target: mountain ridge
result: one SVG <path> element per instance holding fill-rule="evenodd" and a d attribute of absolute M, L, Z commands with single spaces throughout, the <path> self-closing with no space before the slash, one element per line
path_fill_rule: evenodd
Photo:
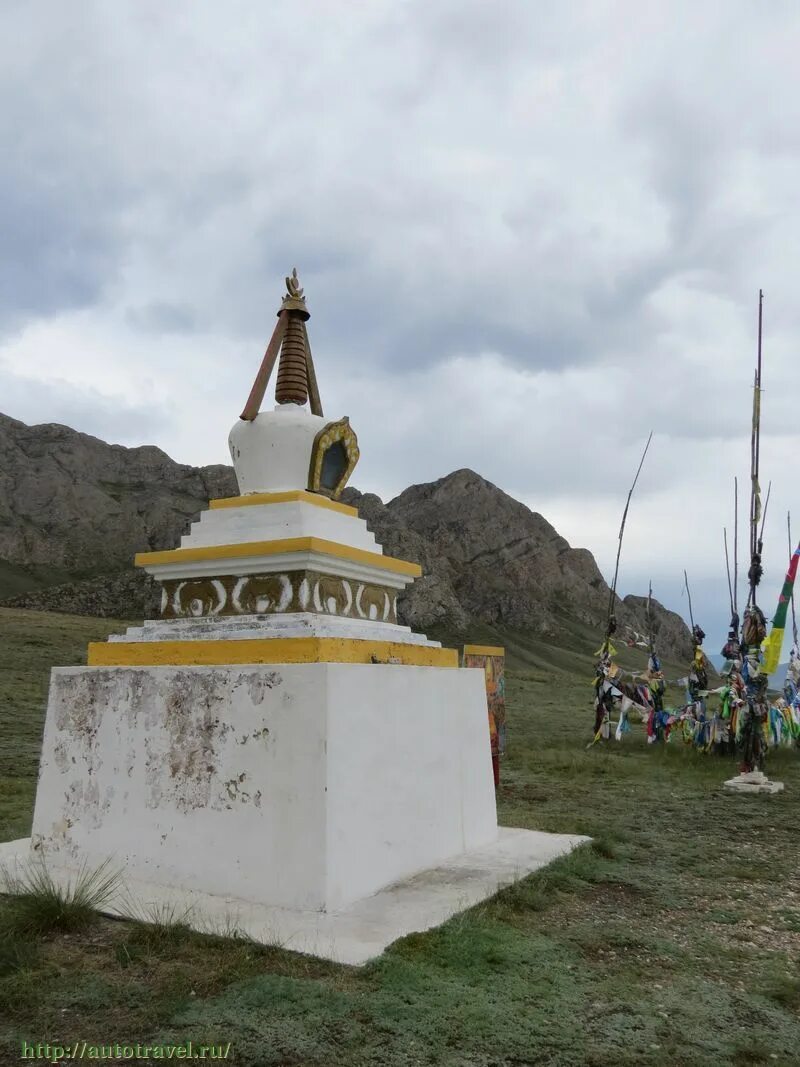
<path fill-rule="evenodd" d="M 0 414 L 0 601 L 16 606 L 120 617 L 158 613 L 156 589 L 147 577 L 131 568 L 136 551 L 172 548 L 211 498 L 238 494 L 233 468 L 221 464 L 197 468 L 175 462 L 157 446 L 115 446 L 57 423 L 30 426 Z M 601 642 L 610 591 L 589 549 L 572 547 L 544 517 L 473 471 L 462 468 L 434 481 L 411 486 L 386 503 L 374 494 L 347 487 L 341 500 L 355 506 L 388 554 L 420 563 L 424 574 L 398 600 L 402 619 L 417 630 L 436 625 L 466 633 L 472 620 L 509 627 L 555 641 L 569 630 L 568 619 L 596 628 Z M 679 661 L 691 655 L 689 629 L 680 617 L 654 601 L 657 636 L 661 653 Z M 620 627 L 645 631 L 645 597 L 628 596 L 614 605 Z"/>

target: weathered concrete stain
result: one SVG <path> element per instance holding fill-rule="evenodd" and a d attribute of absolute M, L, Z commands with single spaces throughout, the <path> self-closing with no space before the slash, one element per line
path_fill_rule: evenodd
<path fill-rule="evenodd" d="M 111 681 L 106 671 L 69 675 L 63 680 L 59 693 L 60 698 L 56 710 L 56 725 L 59 732 L 68 734 L 77 746 L 85 750 L 91 747 L 99 729 L 104 709 L 111 691 Z"/>
<path fill-rule="evenodd" d="M 64 738 L 60 738 L 55 744 L 53 750 L 53 760 L 55 764 L 62 773 L 67 771 L 72 763 L 76 758 L 70 754 L 69 747 Z"/>
<path fill-rule="evenodd" d="M 269 734 L 269 730 L 266 726 L 261 729 L 254 731 L 249 734 L 246 734 L 240 739 L 236 742 L 241 745 L 247 744 L 251 739 L 267 741 Z"/>
<path fill-rule="evenodd" d="M 219 714 L 223 701 L 217 672 L 197 672 L 189 670 L 177 671 L 171 676 L 165 702 L 163 727 L 167 735 L 166 761 L 169 769 L 172 799 L 180 811 L 208 806 L 211 793 L 211 783 L 217 768 L 217 754 L 215 743 L 221 733 L 223 737 L 228 730 L 222 729 Z"/>
<path fill-rule="evenodd" d="M 280 674 L 276 671 L 269 672 L 260 672 L 256 673 L 250 672 L 244 675 L 243 680 L 247 687 L 250 698 L 253 704 L 256 705 L 263 703 L 264 698 L 267 691 L 282 684 L 283 680 Z"/>
<path fill-rule="evenodd" d="M 101 806 L 99 781 L 95 777 L 73 779 L 66 790 L 63 808 L 63 818 L 59 824 L 66 822 L 68 828 L 77 822 L 92 826 L 97 826 L 101 824 L 108 805 L 108 797 L 105 804 Z"/>
<path fill-rule="evenodd" d="M 250 794 L 242 790 L 241 785 L 247 780 L 247 774 L 243 772 L 236 777 L 223 782 L 223 788 L 229 800 L 234 801 L 239 801 L 246 804 L 250 798 Z M 224 801 L 224 794 L 220 793 L 220 799 Z M 226 803 L 225 807 L 231 807 Z"/>
<path fill-rule="evenodd" d="M 202 868 L 198 850 L 220 848 L 225 860 L 214 879 L 225 892 L 252 849 L 245 840 L 269 850 L 273 838 L 282 842 L 287 832 L 277 817 L 273 794 L 283 797 L 301 787 L 290 771 L 294 751 L 313 746 L 296 716 L 295 681 L 288 685 L 288 668 L 245 664 L 238 667 L 62 668 L 54 675 L 42 762 L 46 772 L 33 829 L 45 853 L 59 863 L 69 857 L 108 856 L 130 869 L 149 865 L 153 881 L 182 877 L 178 871 Z M 314 704 L 313 684 L 302 681 Z"/>

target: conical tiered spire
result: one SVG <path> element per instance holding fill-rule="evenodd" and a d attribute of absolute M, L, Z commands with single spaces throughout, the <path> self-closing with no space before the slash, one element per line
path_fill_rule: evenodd
<path fill-rule="evenodd" d="M 282 345 L 278 371 L 275 397 L 278 404 L 292 403 L 305 404 L 308 399 L 307 357 L 303 322 L 296 313 L 290 313 Z"/>
<path fill-rule="evenodd" d="M 286 277 L 287 294 L 283 298 L 278 314 L 278 320 L 247 402 L 240 418 L 245 421 L 253 421 L 258 414 L 275 363 L 280 355 L 276 387 L 276 400 L 279 405 L 291 403 L 301 405 L 309 401 L 312 413 L 321 416 L 323 412 L 317 386 L 312 357 L 305 323 L 310 317 L 295 267 L 291 276 Z"/>

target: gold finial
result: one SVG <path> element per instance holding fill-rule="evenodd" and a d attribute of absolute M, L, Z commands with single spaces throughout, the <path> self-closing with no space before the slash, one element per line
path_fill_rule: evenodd
<path fill-rule="evenodd" d="M 291 276 L 287 276 L 285 280 L 286 282 L 287 290 L 290 296 L 303 299 L 304 291 L 300 286 L 296 267 L 294 267 Z"/>
<path fill-rule="evenodd" d="M 305 302 L 304 291 L 299 282 L 296 268 L 285 278 L 287 291 L 278 313 L 278 320 L 240 419 L 252 422 L 257 416 L 276 362 L 278 366 L 276 389 L 276 400 L 278 404 L 290 403 L 303 404 L 310 399 L 311 413 L 322 417 L 323 413 L 305 322 L 311 317 Z"/>
<path fill-rule="evenodd" d="M 285 278 L 287 293 L 283 298 L 279 314 L 284 311 L 294 311 L 299 313 L 305 322 L 310 318 L 310 314 L 307 309 L 303 289 L 300 285 L 296 268 L 293 268 L 292 275 Z"/>

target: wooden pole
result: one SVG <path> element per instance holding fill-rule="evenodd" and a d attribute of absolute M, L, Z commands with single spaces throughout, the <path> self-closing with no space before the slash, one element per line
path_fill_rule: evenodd
<path fill-rule="evenodd" d="M 618 540 L 618 546 L 614 576 L 611 587 L 607 617 L 606 632 L 604 647 L 606 651 L 611 635 L 610 631 L 613 612 L 623 536 L 630 503 L 635 488 L 653 435 L 652 430 L 649 436 L 632 485 L 629 491 L 623 514 Z"/>
<path fill-rule="evenodd" d="M 751 436 L 751 493 L 750 516 L 750 541 L 751 563 L 749 574 L 750 587 L 748 605 L 756 605 L 756 587 L 760 579 L 760 547 L 758 526 L 760 515 L 759 461 L 760 457 L 760 415 L 761 393 L 762 349 L 763 291 L 759 289 L 757 364 L 754 381 L 753 422 Z"/>
<path fill-rule="evenodd" d="M 323 412 L 315 371 L 306 324 L 303 322 L 303 328 L 307 361 L 307 373 L 310 407 L 311 413 L 318 416 L 323 416 Z"/>
<path fill-rule="evenodd" d="M 281 311 L 278 315 L 278 320 L 267 348 L 247 401 L 239 418 L 245 421 L 253 421 L 258 414 L 276 361 L 279 353 L 288 322 L 288 313 Z"/>
<path fill-rule="evenodd" d="M 760 463 L 760 399 L 762 375 L 762 332 L 763 310 L 763 292 L 760 288 L 759 296 L 758 333 L 757 364 L 757 386 L 759 393 L 759 408 L 758 431 L 756 438 L 756 473 L 758 474 Z"/>
<path fill-rule="evenodd" d="M 688 576 L 686 570 L 684 570 L 686 592 L 687 592 L 689 608 L 690 618 L 692 629 L 694 632 L 694 625 L 692 607 L 691 597 L 688 580 Z"/>
<path fill-rule="evenodd" d="M 768 489 L 763 510 L 760 530 L 758 540 L 759 547 L 757 551 L 761 552 L 763 544 L 763 537 L 767 513 L 771 492 L 771 480 L 768 484 Z"/>
<path fill-rule="evenodd" d="M 734 477 L 734 615 L 739 615 L 739 479 Z"/>
<path fill-rule="evenodd" d="M 729 589 L 729 595 L 731 610 L 732 615 L 735 611 L 734 602 L 734 598 L 729 558 L 727 534 L 727 529 L 723 528 L 724 538 L 725 557 L 727 578 Z"/>
<path fill-rule="evenodd" d="M 796 648 L 798 641 L 798 634 L 797 627 L 794 588 L 792 588 L 791 603 L 793 630 L 793 643 Z M 791 517 L 790 512 L 787 512 L 787 526 L 790 561 L 793 553 L 793 544 L 791 530 Z"/>

